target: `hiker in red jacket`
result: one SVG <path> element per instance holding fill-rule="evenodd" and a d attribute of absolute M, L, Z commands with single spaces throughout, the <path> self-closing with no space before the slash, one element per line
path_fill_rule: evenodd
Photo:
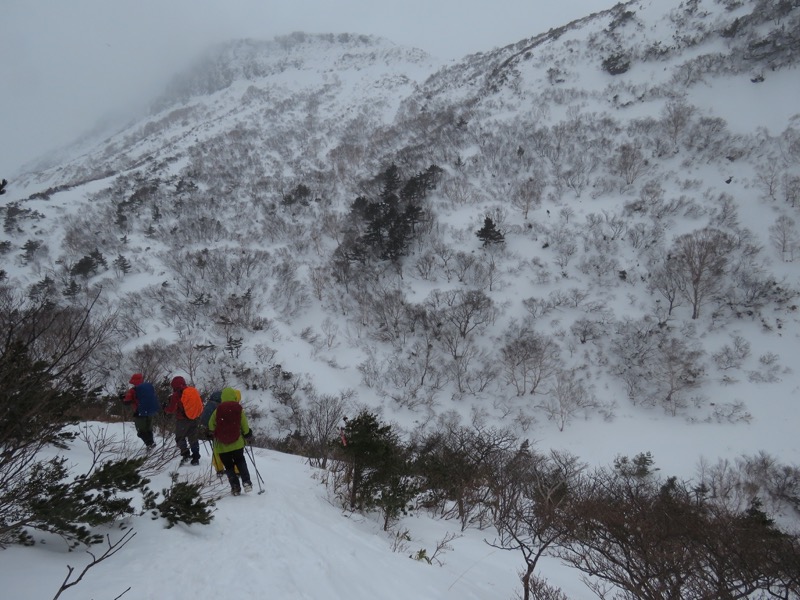
<path fill-rule="evenodd" d="M 200 457 L 198 438 L 199 434 L 198 421 L 203 408 L 202 400 L 196 388 L 188 386 L 183 376 L 176 376 L 171 380 L 172 393 L 165 411 L 166 413 L 175 415 L 175 435 L 176 443 L 181 453 L 181 465 L 191 460 L 191 465 L 198 465 Z"/>
<path fill-rule="evenodd" d="M 153 417 L 159 410 L 159 404 L 154 387 L 151 383 L 145 381 L 142 373 L 134 373 L 129 382 L 132 386 L 123 397 L 122 403 L 132 407 L 137 436 L 144 442 L 148 450 L 155 447 L 152 422 Z"/>

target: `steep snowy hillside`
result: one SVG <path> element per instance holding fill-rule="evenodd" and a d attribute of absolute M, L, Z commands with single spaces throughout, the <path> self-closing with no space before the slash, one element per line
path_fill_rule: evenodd
<path fill-rule="evenodd" d="M 271 41 L 238 41 L 214 50 L 164 92 L 147 118 L 89 145 L 60 165 L 10 182 L 2 206 L 0 313 L 13 314 L 25 301 L 91 308 L 100 341 L 84 366 L 85 383 L 102 389 L 109 420 L 125 414 L 117 401 L 132 372 L 142 372 L 164 391 L 171 376 L 183 375 L 206 395 L 226 385 L 240 389 L 260 446 L 326 460 L 343 418 L 367 409 L 387 424 L 421 461 L 444 441 L 526 457 L 533 447 L 559 462 L 553 473 L 615 464 L 617 474 L 633 467 L 626 457 L 653 455 L 655 471 L 688 479 L 692 497 L 742 511 L 761 507 L 787 529 L 797 526 L 800 486 L 796 409 L 800 385 L 795 359 L 800 345 L 800 225 L 800 3 L 773 0 L 634 0 L 543 33 L 524 40 L 444 66 L 418 51 L 365 35 L 291 35 Z M 481 470 L 467 499 L 445 486 L 417 499 L 420 509 L 494 541 L 504 484 L 492 488 Z M 575 590 L 579 576 L 551 569 L 564 589 Z M 430 578 L 435 587 L 462 578 L 455 570 Z M 286 472 L 285 491 L 307 490 Z M 363 512 L 375 530 L 381 517 Z"/>
<path fill-rule="evenodd" d="M 792 360 L 798 342 L 796 206 L 800 200 L 798 121 L 798 7 L 784 2 L 712 0 L 668 3 L 638 0 L 442 69 L 422 53 L 367 36 L 294 34 L 271 42 L 242 41 L 217 50 L 174 84 L 155 105 L 153 114 L 61 166 L 12 183 L 5 199 L 3 245 L 6 282 L 33 297 L 82 304 L 98 296 L 100 307 L 116 314 L 123 331 L 91 375 L 113 396 L 132 371 L 147 367 L 156 380 L 185 373 L 205 391 L 231 383 L 246 390 L 248 401 L 260 409 L 260 430 L 272 440 L 304 440 L 305 414 L 321 398 L 340 397 L 348 411 L 371 406 L 410 434 L 452 419 L 499 426 L 600 462 L 649 449 L 666 462 L 676 439 L 698 449 L 717 439 L 711 460 L 764 450 L 790 463 L 800 456 L 789 419 L 775 422 L 773 415 L 790 410 L 800 387 Z M 681 456 L 664 466 L 687 475 L 695 468 Z M 641 421 L 662 423 L 661 435 L 642 437 Z M 598 448 L 585 431 L 608 431 L 607 443 Z"/>

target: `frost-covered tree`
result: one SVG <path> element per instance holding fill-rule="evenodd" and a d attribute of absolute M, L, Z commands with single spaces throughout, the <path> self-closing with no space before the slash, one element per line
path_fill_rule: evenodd
<path fill-rule="evenodd" d="M 563 431 L 566 425 L 578 414 L 582 411 L 586 411 L 598 403 L 583 379 L 578 375 L 578 369 L 572 369 L 561 369 L 556 372 L 553 383 L 547 391 L 544 400 L 537 406 L 544 411 L 548 418 L 556 423 L 559 431 Z"/>
<path fill-rule="evenodd" d="M 678 237 L 670 251 L 669 260 L 674 261 L 673 272 L 676 278 L 677 288 L 682 297 L 687 300 L 692 308 L 692 320 L 699 317 L 701 307 L 712 299 L 714 295 L 721 290 L 724 283 L 729 253 L 734 249 L 734 241 L 728 233 L 712 228 L 706 228 Z"/>
<path fill-rule="evenodd" d="M 630 186 L 647 170 L 648 162 L 639 146 L 634 143 L 623 143 L 618 147 L 617 151 L 610 164 L 610 171 L 623 179 L 625 185 Z"/>
<path fill-rule="evenodd" d="M 512 323 L 505 337 L 505 341 L 500 350 L 504 375 L 507 382 L 515 388 L 518 397 L 528 393 L 533 394 L 539 391 L 540 387 L 556 373 L 561 365 L 560 349 L 555 340 L 544 334 L 538 333 L 528 326 Z"/>
<path fill-rule="evenodd" d="M 781 259 L 787 261 L 792 261 L 800 243 L 795 221 L 787 215 L 781 215 L 776 220 L 774 224 L 769 227 L 770 239 L 775 249 L 780 253 Z"/>

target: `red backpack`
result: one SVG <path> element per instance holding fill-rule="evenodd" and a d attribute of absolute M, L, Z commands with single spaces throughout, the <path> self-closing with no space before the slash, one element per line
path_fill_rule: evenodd
<path fill-rule="evenodd" d="M 216 408 L 216 418 L 215 439 L 223 444 L 231 444 L 237 441 L 241 433 L 241 424 L 242 406 L 237 402 L 230 401 L 223 402 Z"/>

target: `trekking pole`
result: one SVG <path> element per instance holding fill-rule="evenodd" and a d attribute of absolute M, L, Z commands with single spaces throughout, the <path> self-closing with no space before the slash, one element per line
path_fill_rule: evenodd
<path fill-rule="evenodd" d="M 211 459 L 210 469 L 212 474 L 215 474 L 216 470 L 214 463 L 214 458 L 213 447 L 209 439 L 205 439 L 204 447 L 206 447 L 207 452 L 209 452 Z"/>
<path fill-rule="evenodd" d="M 260 474 L 256 465 L 254 456 L 254 452 L 252 448 L 249 444 L 245 444 L 249 451 L 250 457 L 250 458 L 256 472 L 257 477 L 258 481 L 263 483 L 264 481 Z"/>
<path fill-rule="evenodd" d="M 264 493 L 265 491 L 262 485 L 263 479 L 260 474 L 256 465 L 254 454 L 252 447 L 248 444 L 245 438 L 245 448 L 249 451 L 250 459 L 256 473 L 259 490 L 258 494 L 260 495 Z"/>

